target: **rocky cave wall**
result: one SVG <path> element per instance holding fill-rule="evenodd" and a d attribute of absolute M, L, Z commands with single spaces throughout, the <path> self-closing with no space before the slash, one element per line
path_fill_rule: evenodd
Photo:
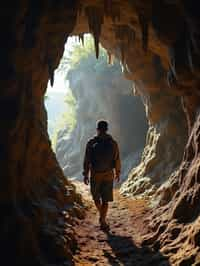
<path fill-rule="evenodd" d="M 74 188 L 65 178 L 51 149 L 50 142 L 47 135 L 46 114 L 44 108 L 43 98 L 49 77 L 53 78 L 53 68 L 57 65 L 62 54 L 67 32 L 71 33 L 76 17 L 76 12 L 71 10 L 72 6 L 66 6 L 66 24 L 62 33 L 54 24 L 54 8 L 53 3 L 36 1 L 13 1 L 12 3 L 4 2 L 0 10 L 1 26 L 1 81 L 0 99 L 1 113 L 0 147 L 1 187 L 0 197 L 1 219 L 0 232 L 1 236 L 0 245 L 1 263 L 5 265 L 45 265 L 59 263 L 63 264 L 71 261 L 71 253 L 75 246 L 74 232 L 72 227 L 73 217 L 81 216 L 81 201 Z M 67 24 L 67 18 L 71 21 Z"/>
<path fill-rule="evenodd" d="M 92 65 L 93 60 L 88 67 L 76 68 L 68 72 L 67 77 L 69 81 L 69 85 L 76 100 L 76 126 L 73 131 L 69 134 L 66 127 L 58 132 L 56 147 L 56 156 L 66 176 L 82 180 L 83 160 L 86 144 L 89 138 L 93 137 L 96 133 L 96 121 L 100 119 L 105 119 L 109 121 L 109 133 L 118 141 L 122 163 L 121 181 L 125 180 L 129 171 L 138 164 L 145 144 L 146 135 L 148 127 L 144 106 L 139 96 L 133 96 L 132 87 L 132 82 L 125 79 L 122 73 L 120 63 L 116 62 L 112 65 L 107 65 L 104 58 L 99 62 L 102 64 L 100 73 L 96 71 L 96 67 Z"/>
<path fill-rule="evenodd" d="M 98 44 L 99 40 L 110 53 L 121 57 L 124 67 L 125 75 L 137 83 L 136 91 L 141 95 L 145 102 L 149 120 L 160 133 L 171 116 L 175 122 L 166 127 L 176 146 L 174 153 L 181 153 L 183 147 L 178 145 L 178 138 L 184 146 L 185 132 L 185 119 L 179 111 L 182 105 L 187 121 L 189 137 L 185 150 L 182 164 L 169 180 L 168 188 L 163 188 L 162 205 L 153 218 L 154 230 L 158 229 L 156 233 L 147 243 L 154 243 L 154 248 L 168 248 L 163 250 L 175 265 L 198 265 L 199 243 L 199 156 L 199 120 L 198 116 L 199 96 L 199 5 L 198 1 L 166 1 L 162 0 L 142 1 L 117 1 L 112 0 L 98 1 L 61 1 L 17 0 L 10 3 L 5 1 L 0 11 L 1 15 L 1 89 L 0 93 L 1 107 L 1 136 L 0 140 L 1 188 L 0 198 L 1 208 L 1 246 L 2 259 L 13 265 L 43 265 L 48 263 L 63 262 L 70 258 L 70 246 L 72 235 L 70 221 L 73 214 L 77 214 L 79 209 L 75 203 L 80 201 L 72 186 L 63 179 L 63 175 L 50 148 L 49 140 L 46 134 L 45 115 L 43 107 L 43 97 L 48 79 L 53 83 L 53 73 L 59 62 L 68 34 L 81 34 L 90 31 L 95 37 L 96 52 L 98 57 Z M 62 208 L 68 204 L 68 215 L 62 216 Z M 67 228 L 63 228 L 63 219 L 68 219 Z M 162 126 L 163 116 L 165 121 Z"/>

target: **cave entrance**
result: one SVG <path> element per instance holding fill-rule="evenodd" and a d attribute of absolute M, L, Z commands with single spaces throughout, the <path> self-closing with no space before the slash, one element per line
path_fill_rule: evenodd
<path fill-rule="evenodd" d="M 145 145 L 146 134 L 148 129 L 148 123 L 145 113 L 145 109 L 140 97 L 133 94 L 133 82 L 126 79 L 123 74 L 121 63 L 116 58 L 112 58 L 109 63 L 109 58 L 105 49 L 101 45 L 99 59 L 97 60 L 95 54 L 93 39 L 90 34 L 85 34 L 84 39 L 84 43 L 79 42 L 78 37 L 70 37 L 65 46 L 65 50 L 59 66 L 55 73 L 55 79 L 53 87 L 48 85 L 45 102 L 48 114 L 48 130 L 53 149 L 56 153 L 57 159 L 66 176 L 75 179 L 81 179 L 82 165 L 85 147 L 87 142 L 96 132 L 96 121 L 100 119 L 106 119 L 109 123 L 109 131 L 118 142 L 119 144 L 122 162 L 122 181 L 126 179 L 130 170 L 136 166 L 139 162 Z"/>

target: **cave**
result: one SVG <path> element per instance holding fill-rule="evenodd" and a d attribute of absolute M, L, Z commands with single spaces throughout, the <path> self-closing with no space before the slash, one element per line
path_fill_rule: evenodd
<path fill-rule="evenodd" d="M 78 247 L 75 225 L 79 218 L 83 220 L 88 211 L 84 207 L 84 200 L 71 181 L 66 179 L 53 151 L 47 132 L 47 114 L 44 107 L 44 97 L 48 80 L 52 86 L 54 82 L 54 73 L 62 56 L 67 38 L 76 34 L 82 41 L 86 32 L 94 36 L 95 54 L 99 58 L 99 42 L 107 51 L 110 59 L 115 55 L 122 63 L 125 78 L 134 82 L 134 94 L 140 96 L 144 104 L 149 125 L 146 141 L 140 164 L 131 170 L 120 191 L 125 196 L 125 204 L 129 203 L 129 198 L 146 191 L 151 207 L 144 217 L 140 216 L 148 230 L 144 233 L 141 229 L 141 244 L 133 250 L 144 260 L 134 265 L 200 265 L 199 240 L 199 199 L 200 195 L 199 174 L 199 127 L 200 123 L 199 110 L 199 67 L 200 59 L 199 4 L 197 0 L 172 1 L 162 0 L 129 0 L 125 1 L 115 0 L 96 1 L 89 0 L 61 1 L 15 0 L 11 6 L 9 2 L 2 3 L 1 14 L 1 88 L 0 101 L 2 122 L 0 143 L 1 187 L 0 199 L 1 213 L 1 239 L 0 243 L 1 261 L 3 265 L 75 265 L 74 254 Z M 126 240 L 123 254 L 130 255 L 127 251 L 129 247 Z M 111 265 L 112 257 L 109 262 L 101 265 Z M 119 242 L 125 243 L 123 238 L 118 238 Z M 145 251 L 149 254 L 145 262 Z M 125 258 L 121 262 L 125 264 Z"/>

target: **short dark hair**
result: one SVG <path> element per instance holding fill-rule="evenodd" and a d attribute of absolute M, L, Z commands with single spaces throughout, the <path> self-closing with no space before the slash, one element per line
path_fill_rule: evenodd
<path fill-rule="evenodd" d="M 101 120 L 97 121 L 97 129 L 101 131 L 107 131 L 108 129 L 108 122 L 104 120 Z"/>

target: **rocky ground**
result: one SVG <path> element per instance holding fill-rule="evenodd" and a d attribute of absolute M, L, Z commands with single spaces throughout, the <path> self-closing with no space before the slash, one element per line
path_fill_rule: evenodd
<path fill-rule="evenodd" d="M 74 262 L 76 266 L 103 265 L 114 265 L 118 266 L 122 265 L 139 266 L 143 266 L 170 265 L 166 258 L 161 254 L 150 249 L 150 248 L 141 246 L 142 237 L 147 231 L 145 224 L 145 220 L 148 216 L 149 209 L 147 200 L 137 200 L 129 198 L 125 198 L 119 194 L 117 190 L 115 190 L 115 201 L 111 203 L 108 217 L 110 226 L 110 232 L 104 232 L 99 229 L 98 222 L 98 216 L 89 193 L 89 188 L 81 183 L 77 183 L 77 186 L 80 193 L 84 195 L 85 203 L 87 207 L 86 218 L 79 223 L 76 228 L 76 235 L 78 248 L 74 257 Z"/>

